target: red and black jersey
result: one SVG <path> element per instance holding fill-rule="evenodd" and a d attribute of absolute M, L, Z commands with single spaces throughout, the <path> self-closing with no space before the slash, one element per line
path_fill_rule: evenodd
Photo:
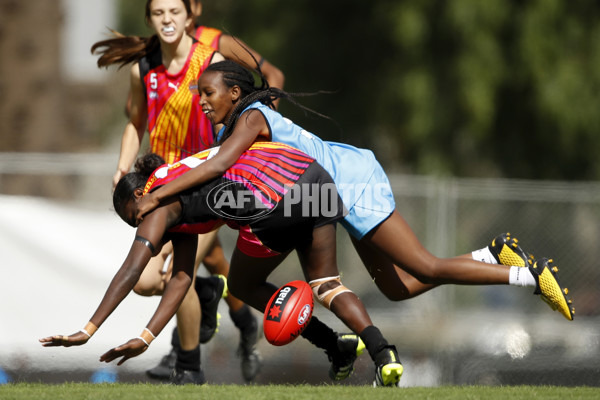
<path fill-rule="evenodd" d="M 225 223 L 240 231 L 237 247 L 249 256 L 266 257 L 289 251 L 311 239 L 314 228 L 343 218 L 344 208 L 331 177 L 313 158 L 288 145 L 272 142 L 256 142 L 220 177 L 180 194 L 182 213 L 180 221 L 169 231 L 201 234 L 209 232 Z M 218 148 L 213 148 L 181 160 L 175 164 L 162 166 L 155 171 L 146 183 L 144 194 L 172 180 L 209 159 L 218 152 Z"/>

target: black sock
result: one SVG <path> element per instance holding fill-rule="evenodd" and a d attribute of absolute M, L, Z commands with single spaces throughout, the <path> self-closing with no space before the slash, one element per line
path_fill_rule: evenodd
<path fill-rule="evenodd" d="M 230 310 L 229 314 L 234 324 L 240 330 L 240 350 L 246 352 L 251 352 L 258 340 L 258 323 L 249 306 L 244 304 L 239 310 L 235 311 Z"/>
<path fill-rule="evenodd" d="M 239 329 L 241 336 L 242 340 L 247 342 L 251 344 L 255 344 L 258 339 L 258 323 L 249 306 L 244 304 L 239 310 L 235 311 L 230 310 L 229 314 L 235 326 Z"/>
<path fill-rule="evenodd" d="M 337 346 L 337 333 L 314 316 L 313 315 L 310 321 L 304 330 L 301 335 L 303 337 L 317 347 L 326 350 L 330 355 L 338 351 Z"/>
<path fill-rule="evenodd" d="M 250 307 L 244 304 L 239 310 L 235 311 L 229 310 L 229 314 L 231 319 L 236 327 L 241 331 L 248 327 L 252 326 L 255 321 L 255 319 L 251 312 Z"/>
<path fill-rule="evenodd" d="M 200 371 L 200 359 L 201 355 L 200 348 L 199 344 L 194 350 L 187 351 L 180 349 L 177 352 L 176 369 L 181 370 L 185 370 Z"/>
<path fill-rule="evenodd" d="M 364 329 L 359 335 L 363 341 L 373 361 L 377 362 L 376 356 L 384 349 L 390 345 L 377 327 L 371 325 Z"/>
<path fill-rule="evenodd" d="M 180 341 L 177 327 L 175 327 L 172 333 L 171 344 L 174 350 L 176 350 L 176 351 L 180 349 Z"/>
<path fill-rule="evenodd" d="M 195 289 L 197 293 L 201 303 L 208 302 L 214 299 L 216 286 L 220 278 L 215 276 L 204 277 L 197 276 L 195 283 Z"/>

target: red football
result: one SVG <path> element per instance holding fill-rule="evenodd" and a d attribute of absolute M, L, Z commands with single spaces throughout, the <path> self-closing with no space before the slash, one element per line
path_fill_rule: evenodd
<path fill-rule="evenodd" d="M 263 326 L 264 334 L 269 343 L 277 346 L 281 346 L 289 343 L 298 337 L 306 327 L 312 315 L 314 305 L 312 289 L 305 281 L 296 280 L 288 283 L 280 288 L 271 298 L 264 313 Z"/>

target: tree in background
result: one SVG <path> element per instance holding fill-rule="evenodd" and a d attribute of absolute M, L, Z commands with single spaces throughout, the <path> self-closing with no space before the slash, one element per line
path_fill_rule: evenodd
<path fill-rule="evenodd" d="M 541 1 L 499 0 L 379 0 L 371 2 L 352 0 L 297 0 L 290 2 L 271 0 L 209 0 L 204 2 L 203 24 L 214 26 L 241 37 L 286 72 L 286 90 L 293 92 L 330 90 L 336 93 L 304 98 L 303 103 L 333 118 L 342 127 L 308 115 L 282 102 L 282 111 L 323 138 L 371 148 L 388 170 L 425 174 L 543 179 L 600 179 L 600 161 L 596 154 L 600 146 L 600 113 L 596 111 L 600 105 L 600 3 L 590 0 L 545 0 Z M 143 29 L 143 21 L 130 22 L 124 17 L 122 30 L 133 33 L 129 28 Z M 140 9 L 145 1 L 120 0 L 124 9 Z"/>

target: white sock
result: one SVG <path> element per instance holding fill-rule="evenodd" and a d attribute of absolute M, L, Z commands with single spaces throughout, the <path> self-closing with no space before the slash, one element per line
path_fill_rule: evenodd
<path fill-rule="evenodd" d="M 517 286 L 525 286 L 523 287 L 530 286 L 535 287 L 536 283 L 535 278 L 529 270 L 529 268 L 523 267 L 511 266 L 509 273 L 509 284 Z"/>
<path fill-rule="evenodd" d="M 497 260 L 494 257 L 490 251 L 488 247 L 481 248 L 483 249 L 473 251 L 472 253 L 472 257 L 474 260 L 490 264 L 498 264 Z"/>

